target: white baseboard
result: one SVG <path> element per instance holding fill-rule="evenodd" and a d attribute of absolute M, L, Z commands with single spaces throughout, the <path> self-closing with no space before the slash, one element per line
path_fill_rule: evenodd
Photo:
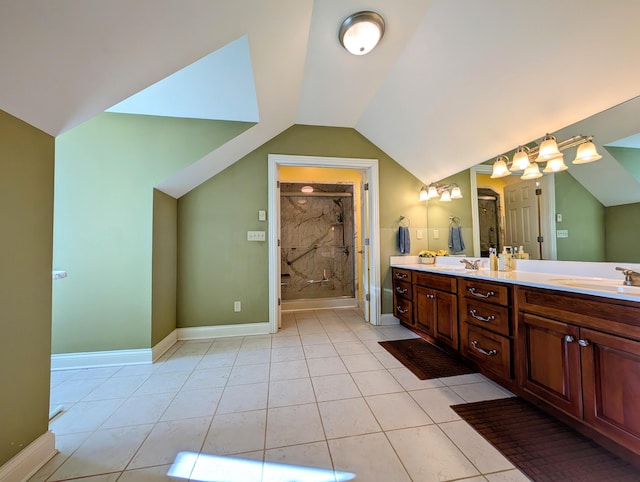
<path fill-rule="evenodd" d="M 189 340 L 228 337 L 253 335 L 270 334 L 270 324 L 267 322 L 261 322 L 259 323 L 254 323 L 227 325 L 180 328 L 177 329 L 178 340 Z"/>
<path fill-rule="evenodd" d="M 55 448 L 55 436 L 53 432 L 47 431 L 33 442 L 0 467 L 0 481 L 6 481 L 25 482 L 32 476 L 54 456 L 57 452 Z"/>
<path fill-rule="evenodd" d="M 396 325 L 400 323 L 399 319 L 397 318 L 392 314 L 381 314 L 379 319 L 380 321 L 380 325 Z"/>
<path fill-rule="evenodd" d="M 51 357 L 51 370 L 57 370 L 88 368 L 101 367 L 117 365 L 131 365 L 152 363 L 152 349 L 148 348 L 146 349 L 120 350 L 89 352 L 85 352 L 61 354 L 53 354 Z"/>
<path fill-rule="evenodd" d="M 177 329 L 175 329 L 162 340 L 154 346 L 152 348 L 152 361 L 154 362 L 159 359 L 162 355 L 178 341 L 178 333 Z"/>

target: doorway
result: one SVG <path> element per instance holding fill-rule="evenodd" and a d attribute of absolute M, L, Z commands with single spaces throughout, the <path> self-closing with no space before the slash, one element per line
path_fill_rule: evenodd
<path fill-rule="evenodd" d="M 478 209 L 478 224 L 480 244 L 480 256 L 484 257 L 488 257 L 490 253 L 490 248 L 495 248 L 497 253 L 501 252 L 504 245 L 501 218 L 501 195 L 497 192 L 490 188 L 479 188 L 477 189 Z"/>
<path fill-rule="evenodd" d="M 356 205 L 354 201 L 354 184 L 344 183 L 286 182 L 280 181 L 281 281 L 282 310 L 291 310 L 357 306 L 356 293 L 357 282 L 356 269 L 357 242 L 356 237 Z"/>
<path fill-rule="evenodd" d="M 287 166 L 342 169 L 356 169 L 362 174 L 360 190 L 360 222 L 356 227 L 362 238 L 362 245 L 358 250 L 358 259 L 361 266 L 356 297 L 358 306 L 362 309 L 366 321 L 374 325 L 378 325 L 380 318 L 380 285 L 379 262 L 380 257 L 379 234 L 378 181 L 378 159 L 334 158 L 270 154 L 268 158 L 269 242 L 269 315 L 270 332 L 275 333 L 280 325 L 282 307 L 281 264 L 282 252 L 281 223 L 280 168 Z"/>

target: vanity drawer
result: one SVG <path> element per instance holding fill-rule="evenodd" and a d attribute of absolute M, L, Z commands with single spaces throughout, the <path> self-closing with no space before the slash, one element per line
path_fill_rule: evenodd
<path fill-rule="evenodd" d="M 478 366 L 495 374 L 507 380 L 512 380 L 511 359 L 511 343 L 510 339 L 505 337 L 468 323 L 462 321 L 461 326 L 461 347 L 462 355 L 475 362 Z"/>
<path fill-rule="evenodd" d="M 457 281 L 455 277 L 428 273 L 425 272 L 415 271 L 413 273 L 413 284 L 452 293 L 457 293 Z"/>
<path fill-rule="evenodd" d="M 409 282 L 394 280 L 394 295 L 397 297 L 402 297 L 411 300 L 412 298 L 412 290 L 411 283 Z"/>
<path fill-rule="evenodd" d="M 412 301 L 406 299 L 401 297 L 396 297 L 394 305 L 394 315 L 402 322 L 409 325 L 413 326 L 413 305 Z"/>
<path fill-rule="evenodd" d="M 463 277 L 460 281 L 460 291 L 466 298 L 478 300 L 505 306 L 509 306 L 510 297 L 509 294 L 510 288 L 507 286 L 484 281 L 472 280 Z"/>
<path fill-rule="evenodd" d="M 407 269 L 392 268 L 392 276 L 394 285 L 397 281 L 404 281 L 410 283 L 411 281 L 411 275 L 412 271 Z"/>
<path fill-rule="evenodd" d="M 509 312 L 508 308 L 473 299 L 464 298 L 460 298 L 460 320 L 474 324 L 503 335 L 507 336 L 511 335 Z"/>

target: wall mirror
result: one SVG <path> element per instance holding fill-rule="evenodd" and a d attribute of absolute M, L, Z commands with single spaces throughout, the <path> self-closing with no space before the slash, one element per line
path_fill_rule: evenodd
<path fill-rule="evenodd" d="M 560 141 L 579 134 L 592 135 L 601 159 L 588 164 L 574 165 L 570 162 L 575 156 L 575 148 L 564 151 L 567 170 L 552 174 L 546 174 L 537 180 L 524 182 L 520 178 L 522 172 L 498 179 L 490 179 L 494 159 L 470 168 L 470 211 L 474 256 L 487 256 L 488 246 L 523 245 L 532 259 L 553 259 L 569 261 L 598 261 L 640 263 L 640 96 L 552 133 Z M 510 204 L 516 198 L 511 194 L 527 188 L 530 206 L 521 207 Z M 512 158 L 513 152 L 504 154 Z"/>

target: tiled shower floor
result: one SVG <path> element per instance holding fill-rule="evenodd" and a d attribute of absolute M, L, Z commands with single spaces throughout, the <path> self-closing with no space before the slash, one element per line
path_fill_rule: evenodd
<path fill-rule="evenodd" d="M 385 481 L 521 481 L 528 480 L 449 408 L 453 404 L 510 396 L 505 390 L 478 374 L 420 381 L 376 342 L 416 336 L 401 326 L 371 327 L 356 309 L 289 312 L 283 316 L 283 327 L 277 335 L 253 336 L 177 343 L 155 364 L 52 372 L 51 405 L 65 408 L 51 423 L 59 453 L 30 480 L 35 481 L 83 480 L 92 482 L 185 480 L 202 481 Z M 290 475 L 303 467 L 319 469 Z"/>

